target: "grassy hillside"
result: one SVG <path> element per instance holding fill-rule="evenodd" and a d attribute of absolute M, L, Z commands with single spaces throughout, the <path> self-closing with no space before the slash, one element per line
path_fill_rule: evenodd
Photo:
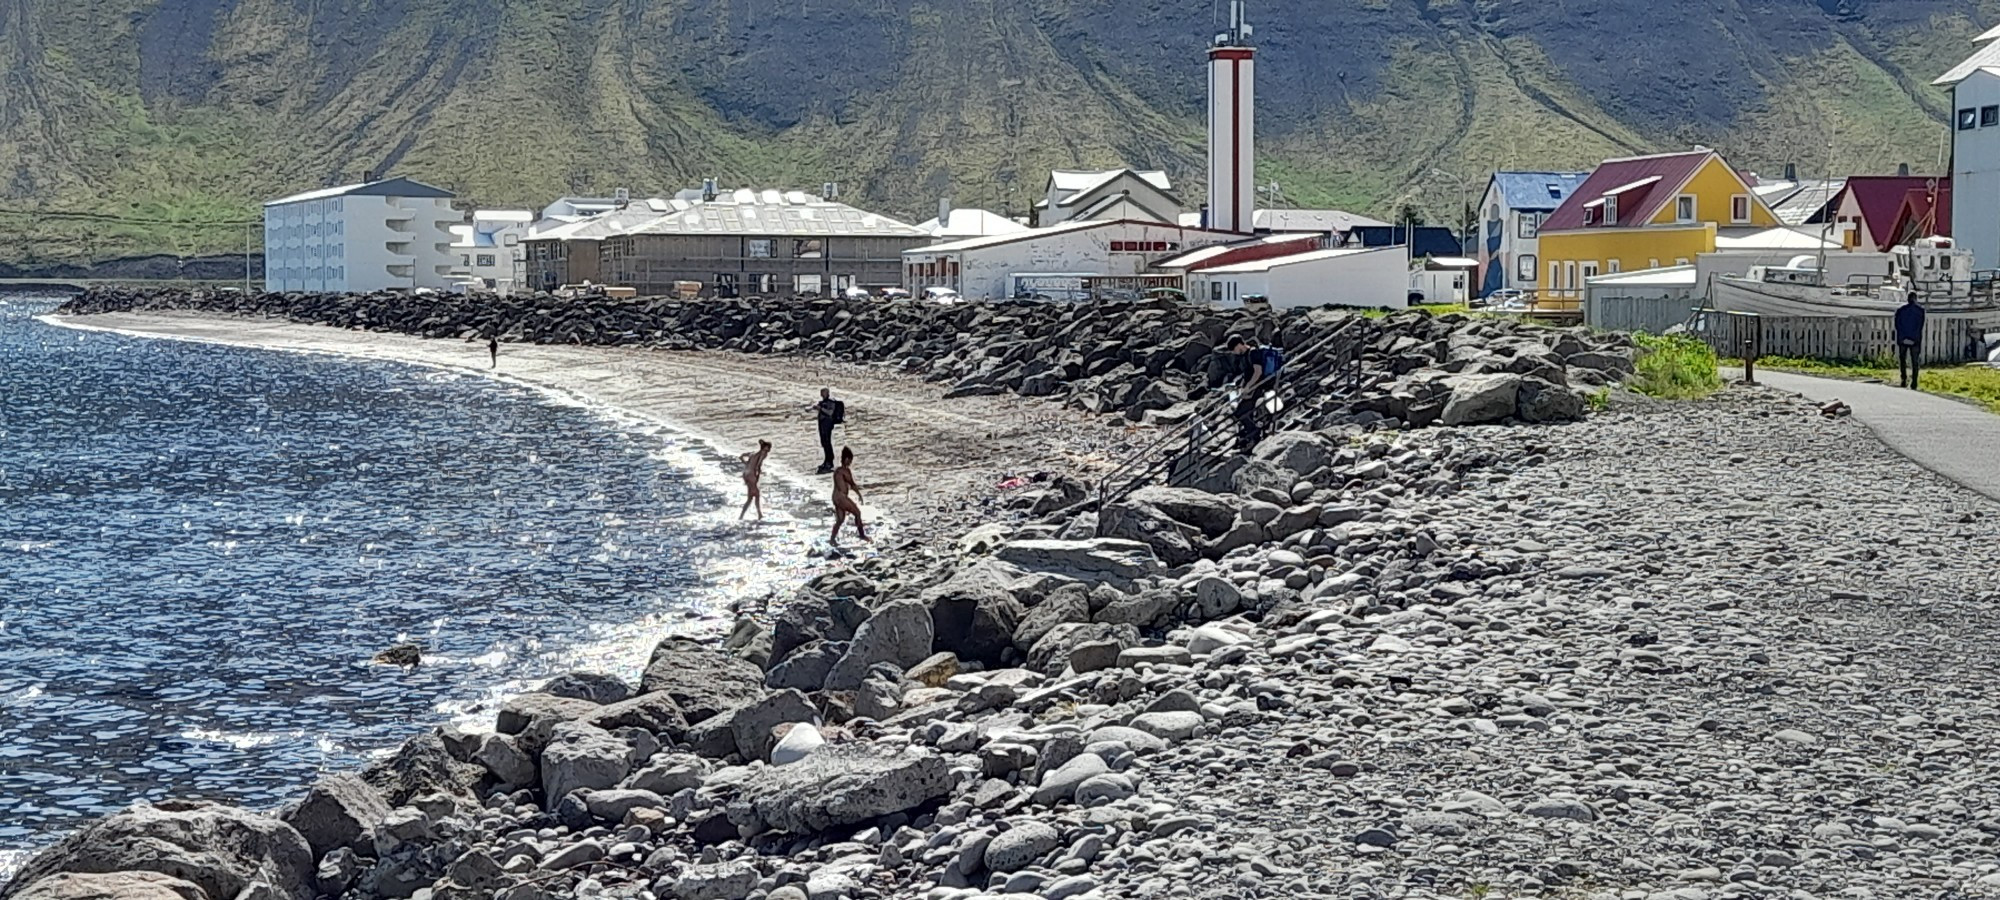
<path fill-rule="evenodd" d="M 239 251 L 260 199 L 391 170 L 454 188 L 471 204 L 531 206 L 565 192 L 666 192 L 714 175 L 729 183 L 810 187 L 838 180 L 850 200 L 914 220 L 927 217 L 939 196 L 1017 212 L 1037 194 L 1050 167 L 1125 164 L 1166 167 L 1190 204 L 1202 197 L 1202 48 L 1213 24 L 1200 3 L 1114 0 L 482 0 L 13 0 L 0 14 L 0 260 L 76 260 L 147 251 L 190 253 Z M 1384 214 L 1409 201 L 1447 220 L 1460 192 L 1436 168 L 1479 182 L 1494 167 L 1585 167 L 1603 156 L 1711 144 L 1745 168 L 1889 172 L 1899 162 L 1935 169 L 1946 99 L 1927 82 L 1971 49 L 1970 36 L 2000 20 L 2000 0 L 1607 0 L 1584 4 L 1491 0 L 1253 0 L 1260 35 L 1260 182 L 1278 181 L 1289 202 Z"/>

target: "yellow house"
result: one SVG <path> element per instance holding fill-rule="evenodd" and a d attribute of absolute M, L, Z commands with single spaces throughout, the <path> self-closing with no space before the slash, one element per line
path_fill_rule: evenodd
<path fill-rule="evenodd" d="M 1546 275 L 1541 293 L 1544 307 L 1571 308 L 1581 305 L 1586 280 L 1599 275 L 1692 263 L 1700 253 L 1715 252 L 1718 227 L 1777 228 L 1779 220 L 1736 171 L 1711 149 L 1609 160 L 1598 167 L 1542 225 L 1539 237 L 1542 262 Z"/>

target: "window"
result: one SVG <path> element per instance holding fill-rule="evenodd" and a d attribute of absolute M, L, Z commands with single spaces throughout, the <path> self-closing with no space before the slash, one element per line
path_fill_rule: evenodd
<path fill-rule="evenodd" d="M 1675 264 L 1678 266 L 1685 266 L 1689 264 L 1689 260 L 1686 258 L 1677 258 Z"/>
<path fill-rule="evenodd" d="M 1648 262 L 1648 268 L 1659 268 L 1660 264 L 1658 258 L 1650 258 Z"/>
<path fill-rule="evenodd" d="M 1578 274 L 1577 263 L 1568 261 L 1565 265 L 1565 289 L 1574 291 L 1578 285 L 1577 272 Z"/>
<path fill-rule="evenodd" d="M 816 259 L 824 257 L 824 244 L 822 240 L 816 239 L 803 239 L 794 241 L 794 257 L 805 259 Z"/>
<path fill-rule="evenodd" d="M 1608 261 L 1608 273 L 1615 274 L 1622 272 L 1622 260 L 1613 259 Z"/>
<path fill-rule="evenodd" d="M 1691 223 L 1696 221 L 1697 211 L 1696 197 L 1689 195 L 1681 195 L 1677 197 L 1676 214 L 1676 221 L 1680 223 Z"/>
<path fill-rule="evenodd" d="M 738 296 L 738 276 L 733 273 L 720 273 L 715 276 L 715 290 L 717 298 L 732 298 Z"/>
<path fill-rule="evenodd" d="M 753 293 L 762 294 L 771 294 L 775 289 L 775 276 L 768 274 L 755 274 L 747 276 L 749 288 Z"/>
<path fill-rule="evenodd" d="M 794 293 L 801 296 L 816 295 L 822 290 L 822 279 L 820 275 L 814 274 L 810 275 L 794 275 Z"/>
<path fill-rule="evenodd" d="M 493 254 L 478 254 L 476 257 L 476 265 L 480 267 L 492 267 L 496 265 L 496 256 Z"/>
<path fill-rule="evenodd" d="M 1986 127 L 2000 126 L 2000 105 L 1987 105 L 1980 108 L 1980 127 Z"/>
<path fill-rule="evenodd" d="M 752 239 L 747 242 L 747 255 L 752 258 L 771 258 L 775 256 L 776 241 L 772 239 Z"/>
<path fill-rule="evenodd" d="M 1751 204 L 1749 195 L 1733 195 L 1731 201 L 1731 222 L 1739 224 L 1749 222 L 1751 217 Z"/>
<path fill-rule="evenodd" d="M 1585 282 L 1599 275 L 1599 264 L 1595 261 L 1591 261 L 1582 263 L 1581 274 Z"/>
<path fill-rule="evenodd" d="M 1211 282 L 1211 299 L 1215 302 L 1220 302 L 1223 298 L 1223 285 L 1219 282 Z"/>
<path fill-rule="evenodd" d="M 1614 195 L 1604 197 L 1603 214 L 1603 225 L 1610 226 L 1617 224 L 1618 218 L 1618 211 L 1617 199 Z"/>
<path fill-rule="evenodd" d="M 1537 276 L 1537 257 L 1532 254 L 1523 254 L 1518 257 L 1517 264 L 1517 277 L 1519 281 L 1526 283 L 1534 283 Z"/>
<path fill-rule="evenodd" d="M 1972 108 L 1958 109 L 1957 118 L 1957 127 L 1959 131 L 1971 130 L 1977 126 L 1977 111 Z"/>
<path fill-rule="evenodd" d="M 1519 213 L 1517 234 L 1520 239 L 1534 239 L 1538 237 L 1539 228 L 1543 218 L 1543 214 L 1531 212 Z"/>
<path fill-rule="evenodd" d="M 1561 270 L 1561 264 L 1557 262 L 1551 262 L 1549 265 L 1549 272 L 1548 285 L 1551 290 L 1559 289 L 1561 286 L 1560 274 Z"/>

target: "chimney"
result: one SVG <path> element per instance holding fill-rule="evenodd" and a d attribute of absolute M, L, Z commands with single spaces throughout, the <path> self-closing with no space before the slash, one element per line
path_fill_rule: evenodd
<path fill-rule="evenodd" d="M 838 187 L 837 183 L 831 182 L 826 182 L 822 184 L 821 195 L 822 200 L 829 202 L 835 201 L 838 196 Z"/>
<path fill-rule="evenodd" d="M 1897 175 L 1906 177 L 1910 175 L 1910 165 L 1906 162 L 1904 163 L 1899 163 Z"/>
<path fill-rule="evenodd" d="M 708 178 L 704 180 L 702 188 L 702 197 L 705 202 L 712 202 L 716 200 L 718 192 L 718 181 L 714 178 Z"/>
<path fill-rule="evenodd" d="M 614 204 L 619 209 L 624 209 L 629 205 L 630 199 L 630 193 L 628 188 L 621 187 L 614 190 Z"/>
<path fill-rule="evenodd" d="M 937 218 L 941 229 L 948 225 L 949 219 L 953 208 L 951 199 L 947 197 L 939 199 Z"/>
<path fill-rule="evenodd" d="M 1786 163 L 1784 167 L 1784 180 L 1794 182 L 1798 181 L 1797 167 L 1795 163 Z"/>
<path fill-rule="evenodd" d="M 363 181 L 365 183 L 373 183 L 376 179 L 376 175 L 375 170 L 365 170 Z"/>

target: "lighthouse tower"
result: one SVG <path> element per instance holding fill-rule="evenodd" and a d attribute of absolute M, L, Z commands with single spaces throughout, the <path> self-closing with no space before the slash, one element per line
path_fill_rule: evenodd
<path fill-rule="evenodd" d="M 1217 35 L 1209 51 L 1209 111 L 1207 228 L 1243 233 L 1252 232 L 1255 200 L 1254 83 L 1254 49 L 1248 44 L 1253 30 L 1245 21 L 1244 0 L 1231 0 L 1229 31 Z"/>

